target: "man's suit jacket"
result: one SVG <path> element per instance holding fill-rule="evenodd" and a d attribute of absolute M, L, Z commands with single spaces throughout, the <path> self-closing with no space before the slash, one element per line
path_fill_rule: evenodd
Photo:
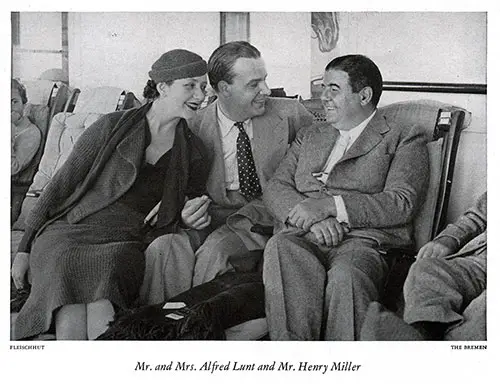
<path fill-rule="evenodd" d="M 484 252 L 486 256 L 487 238 L 487 194 L 485 191 L 478 199 L 473 207 L 470 208 L 453 223 L 449 225 L 434 239 L 439 242 L 439 238 L 450 237 L 456 240 L 457 245 L 456 252 L 451 256 L 446 258 L 461 257 L 473 254 L 477 255 Z"/>
<path fill-rule="evenodd" d="M 275 171 L 285 154 L 287 149 L 299 130 L 312 124 L 313 117 L 299 101 L 282 98 L 268 98 L 266 102 L 266 111 L 264 115 L 252 118 L 253 131 L 252 150 L 257 171 L 262 187 L 264 187 Z M 210 209 L 210 213 L 214 222 L 220 224 L 231 214 L 236 212 L 250 218 L 252 222 L 270 226 L 273 220 L 264 205 L 261 199 L 255 199 L 249 203 L 243 196 L 238 193 L 228 194 L 225 188 L 225 171 L 222 147 L 222 140 L 217 118 L 216 101 L 200 112 L 189 123 L 191 129 L 203 142 L 207 150 L 209 159 L 212 165 L 207 182 L 207 190 L 213 202 Z"/>
<path fill-rule="evenodd" d="M 351 229 L 348 235 L 373 239 L 382 247 L 407 246 L 413 244 L 412 231 L 412 221 L 425 197 L 428 185 L 429 171 L 429 163 L 425 134 L 420 126 L 400 126 L 378 110 L 365 129 L 331 171 L 325 185 L 312 176 L 312 172 L 321 172 L 340 133 L 329 124 L 315 125 L 300 132 L 274 176 L 264 188 L 264 202 L 271 212 L 280 223 L 278 230 L 283 227 L 289 212 L 295 205 L 308 197 L 318 198 L 339 195 L 343 197 Z"/>

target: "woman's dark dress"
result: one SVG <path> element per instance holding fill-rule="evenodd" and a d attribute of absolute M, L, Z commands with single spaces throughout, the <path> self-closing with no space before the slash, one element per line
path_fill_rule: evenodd
<path fill-rule="evenodd" d="M 145 163 L 132 187 L 114 203 L 75 224 L 68 224 L 65 219 L 56 221 L 46 228 L 33 244 L 30 255 L 30 266 L 32 290 L 29 297 L 18 316 L 15 328 L 16 339 L 21 339 L 46 332 L 50 327 L 54 310 L 64 305 L 80 303 L 89 303 L 102 299 L 110 300 L 115 306 L 128 308 L 137 297 L 143 278 L 145 263 L 143 253 L 147 245 L 143 242 L 143 222 L 145 217 L 162 198 L 165 175 L 172 151 L 168 151 L 153 165 Z"/>

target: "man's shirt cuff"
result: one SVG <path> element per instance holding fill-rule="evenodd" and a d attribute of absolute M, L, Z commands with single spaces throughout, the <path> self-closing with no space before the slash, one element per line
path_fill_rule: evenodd
<path fill-rule="evenodd" d="M 339 222 L 343 222 L 348 224 L 349 226 L 349 220 L 344 201 L 342 197 L 343 196 L 334 195 L 336 196 L 333 196 L 335 203 L 336 207 L 337 215 L 336 217 Z"/>

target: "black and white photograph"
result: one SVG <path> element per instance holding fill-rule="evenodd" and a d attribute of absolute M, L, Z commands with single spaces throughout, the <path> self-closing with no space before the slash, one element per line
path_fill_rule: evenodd
<path fill-rule="evenodd" d="M 418 10 L 389 2 L 341 4 L 323 1 L 313 4 L 157 4 L 83 4 L 78 7 L 55 1 L 45 5 L 22 1 L 2 11 L 2 96 L 10 83 L 10 148 L 0 152 L 11 154 L 10 191 L 3 194 L 4 230 L 4 270 L 3 355 L 10 376 L 21 382 L 116 380 L 127 382 L 234 382 L 315 380 L 323 382 L 492 382 L 496 334 L 496 257 L 489 261 L 493 276 L 487 279 L 487 221 L 495 225 L 495 181 L 495 129 L 495 27 L 499 13 L 486 2 L 423 2 Z M 0 114 L 7 125 L 7 108 Z"/>

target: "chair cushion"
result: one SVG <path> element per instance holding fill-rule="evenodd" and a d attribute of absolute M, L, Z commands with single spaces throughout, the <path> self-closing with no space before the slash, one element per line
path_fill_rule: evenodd
<path fill-rule="evenodd" d="M 470 124 L 471 116 L 470 112 L 460 108 L 433 100 L 415 100 L 399 102 L 387 105 L 378 109 L 385 115 L 403 125 L 419 125 L 423 127 L 428 134 L 429 141 L 432 140 L 439 109 L 458 109 L 466 111 L 466 119 L 464 123 L 464 129 Z"/>
<path fill-rule="evenodd" d="M 425 201 L 419 212 L 414 220 L 414 229 L 416 249 L 418 249 L 430 240 L 432 236 L 432 229 L 434 221 L 434 215 L 437 203 L 439 188 L 435 188 L 429 187 Z M 427 143 L 427 146 L 429 154 L 429 168 L 430 173 L 429 182 L 429 186 L 439 186 L 442 172 L 441 162 L 442 152 L 442 145 L 443 139 L 441 139 Z"/>
<path fill-rule="evenodd" d="M 49 124 L 49 118 L 50 108 L 46 105 L 28 103 L 25 105 L 24 112 L 25 116 L 27 116 L 31 122 L 37 126 L 41 131 L 43 136 L 46 136 L 48 130 Z"/>
<path fill-rule="evenodd" d="M 31 81 L 23 81 L 23 85 L 25 86 L 28 100 L 29 103 L 33 104 L 48 105 L 54 84 L 54 82 L 49 80 L 33 80 Z"/>
<path fill-rule="evenodd" d="M 103 87 L 92 88 L 86 89 L 82 89 L 78 98 L 75 108 L 73 112 L 78 113 L 98 113 L 103 114 L 115 111 L 120 97 L 124 91 L 122 88 L 105 86 Z"/>
<path fill-rule="evenodd" d="M 75 143 L 83 131 L 98 119 L 103 114 L 93 113 L 58 113 L 53 119 L 46 142 L 44 154 L 40 162 L 38 170 L 30 187 L 30 191 L 42 191 L 55 173 L 67 159 Z M 19 217 L 13 227 L 16 230 L 23 230 L 25 218 L 29 213 L 36 202 L 36 197 L 27 196 L 24 200 Z"/>

